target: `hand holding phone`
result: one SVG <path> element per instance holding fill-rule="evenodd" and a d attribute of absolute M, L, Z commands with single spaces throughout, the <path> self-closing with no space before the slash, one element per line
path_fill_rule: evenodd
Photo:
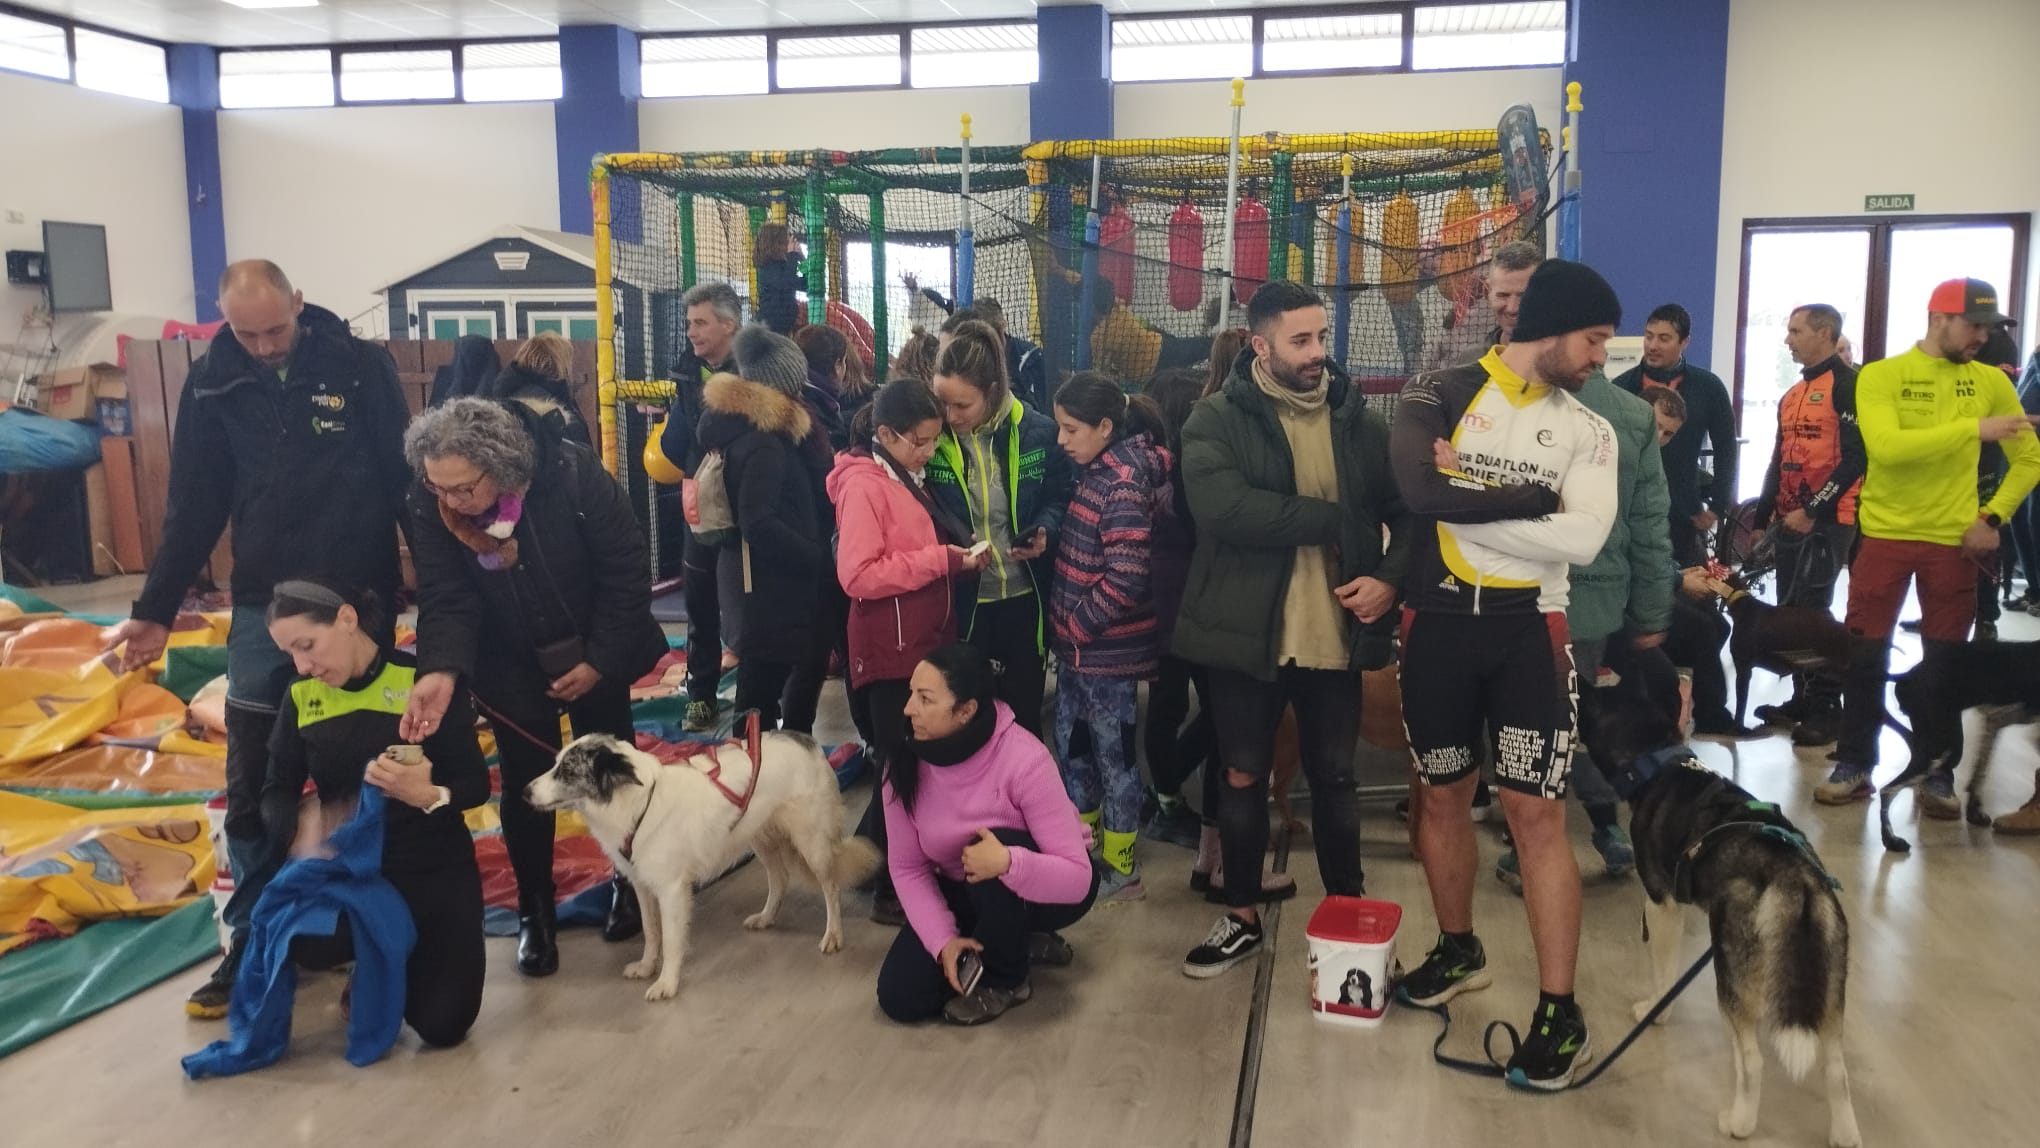
<path fill-rule="evenodd" d="M 966 950 L 959 957 L 957 963 L 957 979 L 961 994 L 967 996 L 975 990 L 984 972 L 983 960 L 975 950 Z"/>

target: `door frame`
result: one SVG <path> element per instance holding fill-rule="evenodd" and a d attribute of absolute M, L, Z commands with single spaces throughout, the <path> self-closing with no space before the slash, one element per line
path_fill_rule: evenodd
<path fill-rule="evenodd" d="M 2009 305 L 2000 309 L 2015 318 L 2023 317 L 2032 221 L 2031 213 L 1915 214 L 1902 213 L 1888 216 L 1874 215 L 1745 218 L 1742 222 L 1732 397 L 1738 428 L 1741 424 L 1745 368 L 1745 337 L 1749 316 L 1750 261 L 1753 235 L 1757 232 L 1824 231 L 1868 231 L 1871 235 L 1866 272 L 1866 308 L 1862 317 L 1864 345 L 1856 348 L 1859 364 L 1887 357 L 1889 350 L 1883 344 L 1888 318 L 1889 270 L 1892 231 L 1992 225 L 2009 226 L 2014 234 L 2011 283 L 2000 286 Z"/>

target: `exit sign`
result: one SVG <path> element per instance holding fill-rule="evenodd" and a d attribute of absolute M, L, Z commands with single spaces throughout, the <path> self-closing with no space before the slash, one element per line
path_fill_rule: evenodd
<path fill-rule="evenodd" d="M 1915 207 L 1915 197 L 1911 193 L 1902 195 L 1866 195 L 1864 211 L 1871 212 L 1913 211 Z"/>

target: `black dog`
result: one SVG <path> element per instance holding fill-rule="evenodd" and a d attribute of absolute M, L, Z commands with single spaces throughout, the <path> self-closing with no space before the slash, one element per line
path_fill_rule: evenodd
<path fill-rule="evenodd" d="M 1745 578 L 1733 575 L 1724 581 L 1730 590 L 1724 597 L 1733 626 L 1729 647 L 1737 678 L 1736 725 L 1742 725 L 1747 711 L 1752 670 L 1760 668 L 1787 678 L 1796 674 L 1827 673 L 1839 678 L 1849 668 L 1850 638 L 1847 628 L 1826 609 L 1811 607 L 1780 607 L 1761 601 L 1749 589 Z"/>
<path fill-rule="evenodd" d="M 1981 792 L 1998 735 L 2005 727 L 2034 721 L 2040 714 L 2040 642 L 1983 641 L 1947 647 L 1896 678 L 1895 701 L 1910 723 L 1910 759 L 1905 770 L 1880 789 L 1880 817 L 1886 848 L 1905 853 L 1911 846 L 1891 830 L 1889 808 L 1898 792 L 1918 785 L 1935 773 L 1952 774 L 1963 756 L 1962 714 L 1970 707 L 1985 710 L 1984 738 L 1967 789 L 1966 819 L 1976 827 L 1991 824 L 1981 804 Z"/>
<path fill-rule="evenodd" d="M 1841 1045 L 1847 972 L 1848 926 L 1833 885 L 1813 849 L 1779 810 L 1704 767 L 1678 738 L 1674 722 L 1627 680 L 1620 686 L 1582 691 L 1581 732 L 1615 791 L 1630 803 L 1639 877 L 1647 895 L 1644 920 L 1654 959 L 1654 994 L 1635 1009 L 1639 1021 L 1674 982 L 1680 969 L 1685 904 L 1708 914 L 1719 1005 L 1732 1033 L 1735 1065 L 1734 1100 L 1719 1116 L 1720 1131 L 1739 1139 L 1755 1128 L 1763 1065 L 1758 1037 L 1768 1031 L 1780 1062 L 1795 1080 L 1809 1072 L 1817 1055 L 1823 1058 L 1830 1113 L 1829 1144 L 1851 1148 L 1860 1143 Z"/>

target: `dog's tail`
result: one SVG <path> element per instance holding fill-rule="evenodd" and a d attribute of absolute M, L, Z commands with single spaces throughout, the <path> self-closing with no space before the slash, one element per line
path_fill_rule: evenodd
<path fill-rule="evenodd" d="M 1819 1036 L 1813 1030 L 1797 1026 L 1774 1029 L 1772 1036 L 1773 1047 L 1780 1064 L 1794 1082 L 1802 1081 L 1812 1069 L 1820 1047 Z"/>
<path fill-rule="evenodd" d="M 1834 895 L 1817 871 L 1808 871 L 1798 881 L 1773 887 L 1763 898 L 1798 904 L 1772 918 L 1777 933 L 1762 940 L 1771 955 L 1770 1006 L 1772 1043 L 1777 1059 L 1793 1081 L 1803 1080 L 1815 1063 L 1821 1044 L 1820 1034 L 1839 1024 L 1845 985 L 1848 942 L 1846 921 Z"/>
<path fill-rule="evenodd" d="M 837 888 L 853 888 L 862 884 L 878 871 L 884 860 L 877 846 L 865 837 L 854 835 L 842 839 L 835 847 L 828 877 Z"/>

